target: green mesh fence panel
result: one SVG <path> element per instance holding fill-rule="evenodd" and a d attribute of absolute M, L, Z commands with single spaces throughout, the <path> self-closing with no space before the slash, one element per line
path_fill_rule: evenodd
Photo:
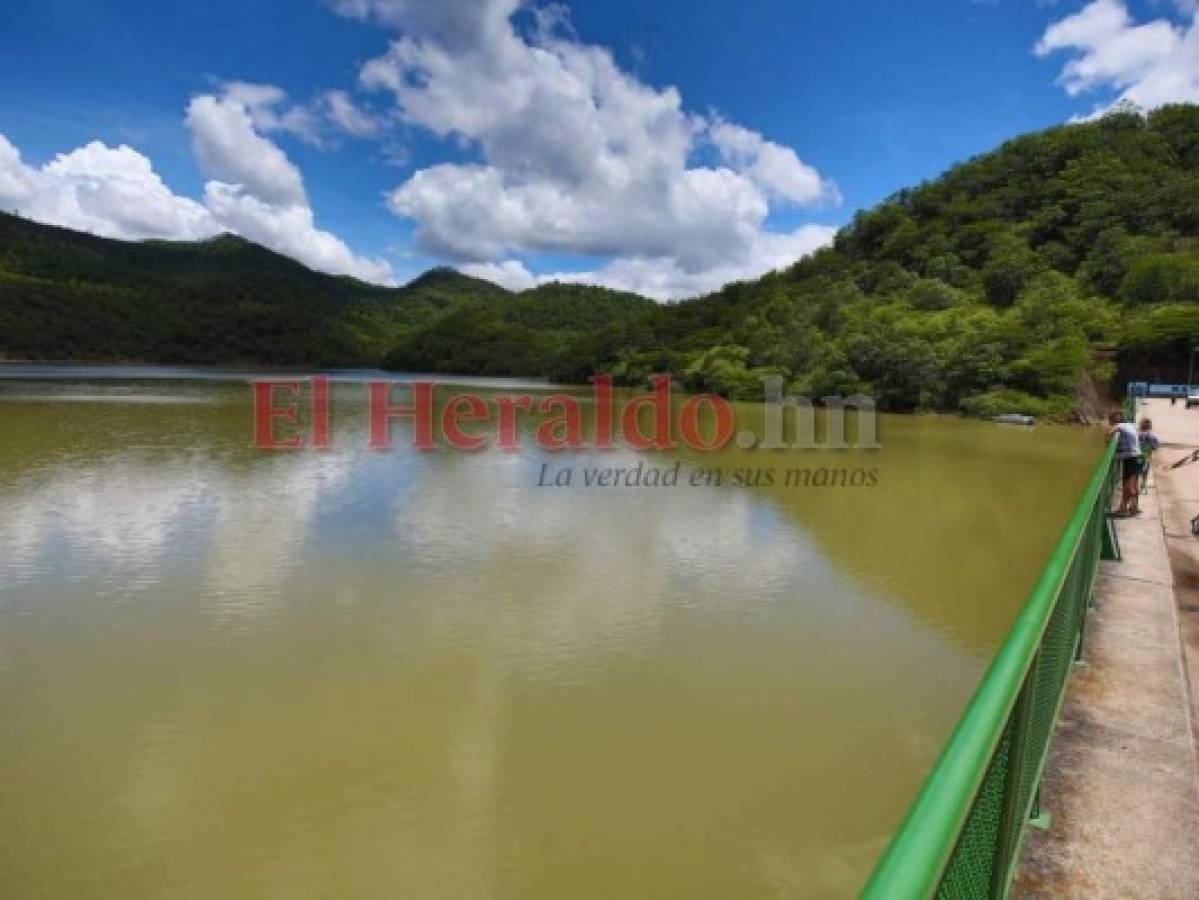
<path fill-rule="evenodd" d="M 1031 733 L 1028 739 L 1033 750 L 1031 763 L 1037 767 L 1032 776 L 1039 774 L 1039 767 L 1048 748 L 1055 722 L 1060 699 L 1073 662 L 1080 621 L 1080 611 L 1083 588 L 1081 566 L 1076 566 L 1072 569 L 1064 591 L 1051 618 L 1038 655 Z"/>
<path fill-rule="evenodd" d="M 945 753 L 954 763 L 939 762 L 929 782 L 952 783 L 962 775 L 961 760 L 977 750 L 961 750 L 982 736 L 1000 734 L 992 752 L 988 749 L 969 762 L 977 773 L 986 762 L 975 794 L 931 794 L 929 784 L 901 827 L 866 889 L 871 898 L 923 897 L 936 886 L 935 896 L 947 900 L 1006 897 L 1017 865 L 1070 673 L 1080 646 L 1107 530 L 1106 515 L 1118 476 L 1113 465 L 1114 447 L 1108 452 L 1072 522 L 1034 594 L 1040 600 L 1037 615 L 1044 615 L 1037 643 L 1032 645 L 1027 621 L 1000 652 L 1006 663 L 1014 653 L 1024 653 L 1024 676 L 997 676 L 1011 681 L 991 680 L 983 702 L 983 686 Z M 998 691 L 1004 691 L 1010 705 L 986 724 L 986 702 L 993 708 Z M 955 836 L 952 851 L 944 855 L 941 832 Z M 904 859 L 914 849 L 918 861 L 906 866 Z M 920 843 L 921 834 L 937 834 L 935 841 Z M 1049 578 L 1059 579 L 1047 594 L 1044 585 Z M 943 797 L 961 796 L 961 801 L 943 802 Z M 962 822 L 960 831 L 945 822 Z"/>
<path fill-rule="evenodd" d="M 1013 728 L 1009 724 L 987 771 L 937 894 L 939 900 L 967 900 L 989 896 L 997 862 L 998 839 L 1003 815 Z"/>
<path fill-rule="evenodd" d="M 946 900 L 1003 897 L 1016 864 L 1072 666 L 1099 558 L 1099 529 L 1102 525 L 1102 509 L 1098 509 L 1063 583 L 1036 657 L 954 851 L 936 897 Z"/>

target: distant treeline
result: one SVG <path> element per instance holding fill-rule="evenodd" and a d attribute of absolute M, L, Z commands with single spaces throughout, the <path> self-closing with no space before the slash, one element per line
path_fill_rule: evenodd
<path fill-rule="evenodd" d="M 688 388 L 739 398 L 760 398 L 762 378 L 780 375 L 797 390 L 814 395 L 873 393 L 885 409 L 1054 414 L 1068 413 L 1083 376 L 1104 380 L 1120 370 L 1146 379 L 1178 378 L 1199 331 L 1199 106 L 1172 106 L 1144 115 L 1122 110 L 1099 120 L 1024 136 L 859 215 L 824 252 L 754 282 L 733 284 L 711 296 L 668 305 L 600 288 L 555 284 L 516 294 L 447 269 L 434 270 L 404 288 L 386 289 L 320 273 L 231 235 L 200 243 L 115 242 L 0 215 L 0 355 L 22 359 L 281 364 L 326 367 L 382 364 L 401 370 L 482 375 L 537 375 L 577 383 L 602 370 L 626 385 L 640 385 L 653 373 L 673 373 Z"/>

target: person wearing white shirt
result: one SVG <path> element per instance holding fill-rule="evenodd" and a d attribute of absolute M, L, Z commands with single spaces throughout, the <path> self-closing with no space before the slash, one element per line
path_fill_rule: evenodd
<path fill-rule="evenodd" d="M 1139 515 L 1139 481 L 1142 469 L 1142 454 L 1138 429 L 1133 423 L 1124 421 L 1120 413 L 1113 413 L 1110 418 L 1111 428 L 1108 436 L 1115 436 L 1117 440 L 1116 458 L 1120 463 L 1122 470 L 1122 496 L 1121 503 L 1115 515 L 1122 517 Z"/>

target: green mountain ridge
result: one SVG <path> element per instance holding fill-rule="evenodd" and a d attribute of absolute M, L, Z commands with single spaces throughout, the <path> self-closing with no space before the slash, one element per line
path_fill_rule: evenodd
<path fill-rule="evenodd" d="M 1027 134 L 856 216 L 828 249 L 752 283 L 734 284 L 711 296 L 655 311 L 583 339 L 562 358 L 561 374 L 571 378 L 599 368 L 635 384 L 652 372 L 674 372 L 687 388 L 749 399 L 762 396 L 761 378 L 780 374 L 798 391 L 817 397 L 870 392 L 884 409 L 961 411 L 982 416 L 1014 411 L 1063 418 L 1072 412 L 1080 386 L 1122 378 L 1186 381 L 1189 352 L 1199 337 L 1199 106 L 1169 106 L 1145 115 L 1123 110 L 1096 121 Z"/>
<path fill-rule="evenodd" d="M 382 288 L 317 272 L 232 235 L 196 243 L 112 241 L 0 214 L 0 358 L 191 363 L 245 363 L 329 367 L 375 365 L 448 374 L 533 375 L 579 382 L 602 370 L 626 385 L 641 385 L 651 373 L 673 373 L 687 389 L 747 399 L 761 397 L 761 378 L 777 374 L 811 396 L 872 392 L 885 409 L 1067 414 L 1081 381 L 1124 376 L 1185 380 L 1187 355 L 1199 334 L 1199 106 L 1172 106 L 1143 115 L 1128 111 L 1019 138 L 856 216 L 827 249 L 756 281 L 730 285 L 709 296 L 668 305 L 597 287 L 553 283 L 517 294 L 449 269 L 433 269 L 402 288 Z"/>
<path fill-rule="evenodd" d="M 616 314 L 650 302 L 597 288 L 562 287 L 562 304 L 551 286 L 519 295 L 451 269 L 433 269 L 401 288 L 385 288 L 313 271 L 295 261 L 230 233 L 200 242 L 119 241 L 38 223 L 0 212 L 0 359 L 213 364 L 248 364 L 344 367 L 376 365 L 399 344 L 464 305 L 508 310 L 513 319 L 537 328 L 542 321 L 566 333 L 576 333 L 564 312 L 579 309 L 581 297 L 594 309 Z"/>

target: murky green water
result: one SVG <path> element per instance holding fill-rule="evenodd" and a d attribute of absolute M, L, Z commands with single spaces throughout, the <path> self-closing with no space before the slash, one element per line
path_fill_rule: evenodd
<path fill-rule="evenodd" d="M 879 470 L 876 488 L 694 487 L 652 490 L 538 487 L 542 465 L 636 464 L 630 452 L 569 458 L 544 454 L 368 452 L 362 385 L 336 386 L 335 448 L 326 454 L 270 455 L 251 450 L 250 390 L 242 382 L 0 379 L 0 897 L 216 897 L 545 898 L 847 897 L 859 886 L 918 786 L 1069 514 L 1103 442 L 1080 429 L 1017 429 L 938 418 L 886 419 L 879 453 L 722 454 L 715 460 L 685 459 L 687 467 L 867 466 Z"/>

